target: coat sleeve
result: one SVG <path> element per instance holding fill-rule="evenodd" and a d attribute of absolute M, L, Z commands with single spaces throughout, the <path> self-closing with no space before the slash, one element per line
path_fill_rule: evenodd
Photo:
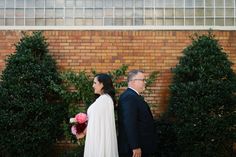
<path fill-rule="evenodd" d="M 124 130 L 126 133 L 128 140 L 129 146 L 130 144 L 131 149 L 140 148 L 139 134 L 138 129 L 139 131 L 138 124 L 138 108 L 137 104 L 138 102 L 134 95 L 130 95 L 126 97 L 125 100 L 123 99 L 120 104 L 122 120 L 124 125 Z"/>

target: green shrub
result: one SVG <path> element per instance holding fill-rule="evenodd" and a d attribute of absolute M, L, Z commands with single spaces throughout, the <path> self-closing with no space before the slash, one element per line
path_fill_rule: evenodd
<path fill-rule="evenodd" d="M 176 146 L 176 141 L 177 141 L 172 122 L 164 115 L 158 119 L 155 120 L 156 135 L 157 147 L 157 152 L 156 156 L 159 157 L 178 157 L 178 152 Z"/>
<path fill-rule="evenodd" d="M 236 125 L 235 109 L 236 105 L 236 79 L 235 74 L 231 68 L 232 64 L 228 59 L 226 54 L 210 31 L 209 35 L 194 36 L 191 45 L 183 50 L 184 55 L 180 59 L 179 64 L 173 70 L 174 75 L 172 84 L 170 86 L 170 92 L 169 113 L 174 119 L 175 124 L 174 126 L 177 137 L 177 147 L 182 157 L 228 157 L 232 155 L 232 144 L 235 139 Z"/>
<path fill-rule="evenodd" d="M 61 124 L 66 112 L 66 105 L 62 104 L 62 100 L 59 99 L 59 95 L 57 94 L 50 88 L 51 84 L 60 84 L 61 80 L 57 71 L 55 62 L 48 53 L 48 45 L 45 38 L 43 37 L 42 32 L 33 32 L 32 36 L 25 34 L 22 38 L 16 45 L 16 53 L 10 55 L 6 62 L 6 67 L 1 76 L 1 91 L 0 98 L 1 96 L 0 107 L 0 138 L 1 152 L 5 152 L 8 156 L 13 157 L 17 156 L 24 157 L 41 157 L 46 156 L 50 150 L 51 145 L 55 142 L 56 138 L 60 132 L 60 124 Z"/>

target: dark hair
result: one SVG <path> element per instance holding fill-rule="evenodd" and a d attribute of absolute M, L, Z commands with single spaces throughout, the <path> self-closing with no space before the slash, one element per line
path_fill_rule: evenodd
<path fill-rule="evenodd" d="M 139 73 L 145 73 L 141 70 L 138 70 L 134 69 L 136 70 L 131 70 L 128 74 L 127 82 L 128 80 L 128 82 L 132 80 L 134 76 L 135 76 Z"/>
<path fill-rule="evenodd" d="M 111 77 L 107 74 L 102 73 L 100 74 L 95 75 L 95 76 L 99 82 L 103 84 L 103 88 L 102 89 L 104 94 L 106 94 L 110 95 L 114 103 L 114 107 L 116 104 L 115 93 L 115 89 L 113 85 L 113 83 Z"/>

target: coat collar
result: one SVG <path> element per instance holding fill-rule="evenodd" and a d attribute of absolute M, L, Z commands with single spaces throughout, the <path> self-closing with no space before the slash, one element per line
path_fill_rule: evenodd
<path fill-rule="evenodd" d="M 134 92 L 138 95 L 140 95 L 136 90 L 130 87 L 129 86 L 127 90 L 133 91 Z"/>

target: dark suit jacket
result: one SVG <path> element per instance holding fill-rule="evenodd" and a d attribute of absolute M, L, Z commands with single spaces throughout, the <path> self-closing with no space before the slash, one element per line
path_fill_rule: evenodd
<path fill-rule="evenodd" d="M 129 88 L 120 96 L 118 104 L 118 142 L 119 154 L 132 154 L 132 150 L 136 148 L 140 148 L 142 149 L 142 153 L 146 154 L 150 154 L 154 153 L 156 148 L 155 139 L 155 134 L 154 123 L 152 114 L 148 105 L 141 96 L 140 96 L 133 90 Z"/>

